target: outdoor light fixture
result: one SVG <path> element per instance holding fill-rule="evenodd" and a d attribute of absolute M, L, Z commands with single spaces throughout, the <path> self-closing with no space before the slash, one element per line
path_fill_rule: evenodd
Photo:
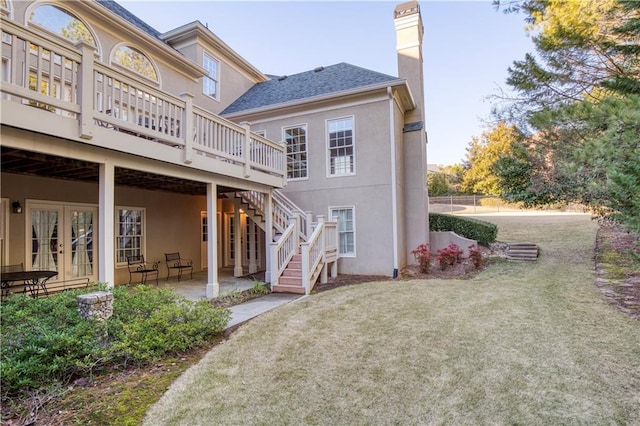
<path fill-rule="evenodd" d="M 14 201 L 12 204 L 13 212 L 18 214 L 22 213 L 22 207 L 19 201 Z"/>

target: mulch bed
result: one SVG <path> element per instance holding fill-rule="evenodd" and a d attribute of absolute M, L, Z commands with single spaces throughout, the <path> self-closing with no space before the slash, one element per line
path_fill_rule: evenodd
<path fill-rule="evenodd" d="M 599 228 L 596 240 L 596 284 L 610 303 L 633 318 L 640 321 L 640 234 L 635 232 L 629 232 L 620 225 L 615 223 L 605 222 Z"/>
<path fill-rule="evenodd" d="M 480 268 L 475 268 L 468 259 L 464 259 L 461 263 L 446 267 L 444 270 L 439 267 L 434 257 L 431 263 L 431 267 L 428 273 L 422 273 L 417 265 L 407 266 L 400 271 L 397 280 L 430 279 L 467 279 L 476 275 L 488 267 L 493 259 L 498 258 L 505 257 L 506 244 L 496 243 L 488 247 L 480 246 L 484 261 Z M 318 293 L 344 286 L 351 285 L 356 285 L 370 282 L 394 280 L 389 276 L 366 275 L 339 275 L 335 278 L 329 278 L 327 283 L 323 284 L 316 284 L 313 292 Z"/>

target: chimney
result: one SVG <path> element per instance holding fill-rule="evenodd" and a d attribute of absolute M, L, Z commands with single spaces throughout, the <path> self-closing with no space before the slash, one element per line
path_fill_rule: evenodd
<path fill-rule="evenodd" d="M 411 1 L 397 5 L 394 11 L 394 20 L 397 43 L 398 77 L 406 80 L 416 105 L 414 110 L 405 112 L 403 128 L 404 194 L 405 204 L 404 208 L 405 232 L 405 253 L 407 260 L 412 260 L 411 251 L 421 244 L 429 242 L 427 178 L 427 159 L 424 102 L 424 82 L 422 49 L 423 31 L 423 25 L 420 12 L 420 7 L 417 1 Z"/>
<path fill-rule="evenodd" d="M 417 105 L 417 109 L 411 114 L 419 121 L 424 121 L 424 90 L 423 67 L 422 45 L 423 35 L 423 25 L 420 11 L 420 7 L 417 1 L 410 1 L 399 5 L 395 8 L 394 15 L 394 20 L 396 32 L 396 46 L 398 58 L 398 76 L 407 80 L 415 101 Z"/>

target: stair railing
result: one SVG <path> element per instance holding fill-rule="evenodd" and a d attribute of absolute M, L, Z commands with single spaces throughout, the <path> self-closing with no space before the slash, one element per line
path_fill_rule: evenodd
<path fill-rule="evenodd" d="M 290 220 L 289 225 L 284 232 L 278 241 L 270 243 L 271 257 L 271 285 L 273 286 L 278 285 L 278 281 L 283 272 L 294 254 L 298 251 L 299 241 L 297 234 L 298 222 L 295 217 Z"/>
<path fill-rule="evenodd" d="M 276 208 L 280 208 L 279 207 L 288 212 L 289 217 L 295 212 L 300 217 L 299 230 L 302 240 L 307 241 L 311 232 L 311 224 L 307 217 L 307 214 L 299 207 L 278 190 L 273 190 L 274 210 L 274 215 Z"/>
<path fill-rule="evenodd" d="M 324 266 L 323 260 L 325 239 L 324 230 L 324 216 L 318 216 L 318 222 L 315 226 L 314 230 L 307 241 L 300 244 L 302 257 L 302 284 L 305 290 L 306 295 L 310 294 L 313 287 Z"/>

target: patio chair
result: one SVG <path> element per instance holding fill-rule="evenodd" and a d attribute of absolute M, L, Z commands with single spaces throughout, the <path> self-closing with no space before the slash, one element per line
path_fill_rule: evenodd
<path fill-rule="evenodd" d="M 23 263 L 19 263 L 21 264 L 7 265 L 3 265 L 1 268 L 1 273 L 18 272 L 22 272 L 24 271 L 24 267 Z"/>
<path fill-rule="evenodd" d="M 155 262 L 151 264 L 146 263 L 143 255 L 135 255 L 133 256 L 126 256 L 127 260 L 128 268 L 130 276 L 129 284 L 133 283 L 132 282 L 132 278 L 134 274 L 141 274 L 141 284 L 146 284 L 147 278 L 155 276 L 156 285 L 158 285 L 158 264 L 159 263 Z"/>
<path fill-rule="evenodd" d="M 174 253 L 165 253 L 166 264 L 168 272 L 167 277 L 167 282 L 171 275 L 171 270 L 177 271 L 178 283 L 182 276 L 183 271 L 190 271 L 190 279 L 193 279 L 193 263 L 191 259 L 185 259 L 181 257 L 179 251 Z"/>

